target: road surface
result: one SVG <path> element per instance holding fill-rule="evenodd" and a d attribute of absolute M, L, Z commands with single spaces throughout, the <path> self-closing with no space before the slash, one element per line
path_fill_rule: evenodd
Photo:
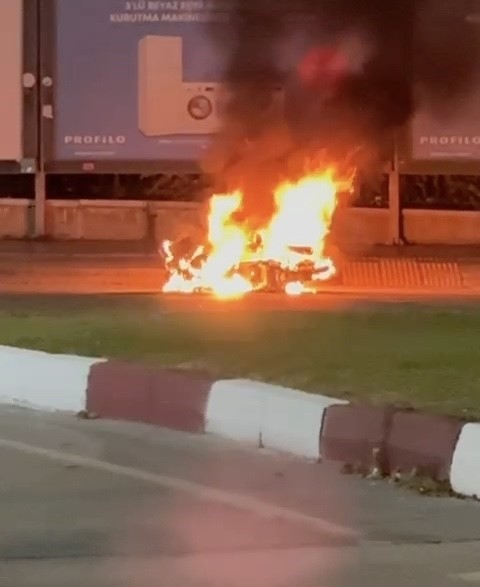
<path fill-rule="evenodd" d="M 8 254 L 2 253 L 0 257 L 0 293 L 47 293 L 80 294 L 141 293 L 159 293 L 167 277 L 159 256 L 123 256 L 31 254 L 26 253 Z M 397 257 L 388 258 L 380 256 L 375 258 L 366 258 L 347 260 L 339 266 L 338 280 L 321 284 L 322 289 L 337 294 L 353 294 L 363 296 L 405 296 L 418 295 L 425 296 L 454 295 L 480 297 L 480 263 L 477 259 L 453 260 L 438 259 L 428 260 Z"/>
<path fill-rule="evenodd" d="M 139 425 L 101 421 L 80 421 L 69 415 L 46 414 L 0 405 L 0 584 L 4 587 L 172 587 L 246 587 L 309 587 L 338 586 L 367 587 L 449 587 L 480 583 L 480 504 L 472 501 L 426 498 L 399 490 L 387 483 L 363 480 L 340 474 L 336 468 L 237 445 L 212 436 L 196 436 Z"/>

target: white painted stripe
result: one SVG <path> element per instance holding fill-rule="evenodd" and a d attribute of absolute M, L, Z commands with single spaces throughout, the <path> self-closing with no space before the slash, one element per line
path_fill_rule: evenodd
<path fill-rule="evenodd" d="M 290 453 L 302 457 L 317 459 L 319 455 L 319 439 L 324 412 L 327 407 L 334 404 L 347 403 L 341 400 L 250 380 L 220 380 L 213 385 L 208 400 L 206 412 L 206 431 L 236 440 L 258 444 L 268 448 Z"/>
<path fill-rule="evenodd" d="M 271 385 L 264 391 L 265 397 L 265 406 L 261 426 L 262 443 L 266 447 L 288 452 L 295 455 L 311 459 L 318 459 L 320 455 L 320 433 L 325 409 L 331 405 L 345 402 L 324 396 L 311 394 L 291 389 Z"/>
<path fill-rule="evenodd" d="M 254 444 L 258 446 L 260 442 L 262 415 L 265 403 L 265 396 L 264 392 L 268 385 L 247 380 L 218 380 L 211 388 L 207 404 L 205 419 L 205 428 L 206 432 L 217 434 L 224 437 Z"/>
<path fill-rule="evenodd" d="M 193 482 L 129 467 L 122 466 L 92 458 L 34 446 L 21 442 L 4 439 L 0 439 L 0 447 L 66 464 L 73 464 L 84 467 L 130 478 L 163 487 L 188 493 L 197 499 L 218 502 L 239 509 L 254 513 L 267 519 L 281 519 L 294 523 L 298 523 L 314 530 L 350 540 L 358 539 L 358 535 L 353 529 L 341 526 L 331 522 L 267 503 L 257 499 L 237 493 L 227 492 Z"/>
<path fill-rule="evenodd" d="M 480 497 L 480 424 L 465 424 L 462 429 L 453 456 L 450 474 L 450 480 L 453 490 L 459 494 L 467 496 L 475 496 Z"/>
<path fill-rule="evenodd" d="M 6 403 L 33 407 L 38 409 L 71 411 L 76 412 L 85 409 L 88 378 L 91 366 L 104 361 L 103 359 L 51 354 L 43 352 L 0 346 L 0 403 Z"/>

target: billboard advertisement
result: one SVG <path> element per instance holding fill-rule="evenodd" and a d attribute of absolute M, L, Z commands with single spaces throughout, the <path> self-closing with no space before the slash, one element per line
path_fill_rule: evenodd
<path fill-rule="evenodd" d="M 60 0 L 56 4 L 54 143 L 53 158 L 58 161 L 196 161 L 204 153 L 218 124 L 216 103 L 224 65 L 221 54 L 212 39 L 212 26 L 222 26 L 221 19 L 211 11 L 206 0 Z"/>
<path fill-rule="evenodd" d="M 9 0 L 0 2 L 0 53 L 3 57 L 0 61 L 0 77 L 2 84 L 0 95 L 0 161 L 18 161 L 22 160 L 23 108 L 23 91 L 22 87 L 23 69 L 23 0 Z"/>
<path fill-rule="evenodd" d="M 446 118 L 442 118 L 427 110 L 419 111 L 412 122 L 411 128 L 412 158 L 418 160 L 475 160 L 480 161 L 480 81 L 479 84 L 458 108 L 456 112 Z"/>
<path fill-rule="evenodd" d="M 443 116 L 426 107 L 419 110 L 416 114 L 410 126 L 410 134 L 411 156 L 412 160 L 435 161 L 480 161 L 480 66 L 476 82 L 468 94 L 458 101 L 453 112 Z M 480 37 L 480 2 L 476 0 L 471 0 L 466 3 L 465 17 L 466 23 L 474 28 L 476 34 Z M 439 55 L 439 60 L 443 57 Z"/>

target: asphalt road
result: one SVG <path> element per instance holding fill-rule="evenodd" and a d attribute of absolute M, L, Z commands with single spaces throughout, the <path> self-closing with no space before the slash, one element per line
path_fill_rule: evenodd
<path fill-rule="evenodd" d="M 25 255 L 0 255 L 0 292 L 15 294 L 134 294 L 144 293 L 160 294 L 166 275 L 159 257 L 129 257 L 75 256 L 60 255 L 52 256 L 23 254 Z M 322 294 L 351 295 L 362 297 L 431 297 L 454 296 L 476 298 L 480 297 L 480 263 L 463 263 L 455 270 L 456 264 L 439 262 L 432 265 L 422 265 L 423 269 L 395 264 L 395 258 L 386 263 L 382 262 L 349 264 L 341 273 L 338 283 L 330 282 L 322 284 Z M 303 296 L 302 299 L 314 299 L 316 296 Z"/>
<path fill-rule="evenodd" d="M 194 436 L 138 425 L 100 421 L 81 421 L 71 417 L 0 406 L 0 586 L 5 587 L 87 587 L 125 586 L 186 587 L 302 587 L 345 586 L 365 587 L 452 586 L 480 582 L 480 504 L 472 501 L 425 498 L 398 489 L 384 482 L 367 481 L 340 474 L 336 468 L 246 448 L 211 436 Z"/>

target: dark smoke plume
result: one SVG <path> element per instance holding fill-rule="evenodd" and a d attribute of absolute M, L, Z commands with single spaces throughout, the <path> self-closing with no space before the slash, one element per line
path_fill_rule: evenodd
<path fill-rule="evenodd" d="M 229 174 L 233 183 L 243 182 L 248 189 L 251 176 L 257 192 L 284 172 L 297 173 L 306 160 L 322 153 L 334 159 L 345 159 L 352 154 L 356 164 L 362 166 L 380 156 L 390 139 L 392 131 L 408 122 L 418 107 L 426 103 L 446 118 L 475 83 L 479 67 L 480 28 L 467 21 L 468 0 L 230 0 L 213 0 L 213 9 L 228 17 L 220 32 L 213 33 L 219 48 L 227 58 L 225 77 L 228 94 L 225 104 L 223 130 L 206 163 L 207 167 L 224 177 Z M 285 88 L 285 119 L 266 105 L 277 97 L 279 87 Z"/>

